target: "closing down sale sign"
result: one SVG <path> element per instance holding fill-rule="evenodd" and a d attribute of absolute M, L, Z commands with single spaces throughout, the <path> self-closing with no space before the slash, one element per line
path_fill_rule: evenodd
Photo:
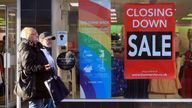
<path fill-rule="evenodd" d="M 150 79 L 163 78 L 167 78 L 171 79 L 174 78 L 175 68 L 175 50 L 174 46 L 175 44 L 174 40 L 175 40 L 174 34 L 175 26 L 175 21 L 174 17 L 175 13 L 175 4 L 173 3 L 168 3 L 164 4 L 125 4 L 124 7 L 124 37 L 125 35 L 124 44 L 125 51 L 124 54 L 124 75 L 125 79 Z"/>

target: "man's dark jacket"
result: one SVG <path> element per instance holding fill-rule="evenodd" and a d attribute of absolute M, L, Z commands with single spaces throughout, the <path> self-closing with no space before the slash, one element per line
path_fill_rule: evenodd
<path fill-rule="evenodd" d="M 35 44 L 28 40 L 24 39 L 22 39 L 22 40 L 19 44 L 18 48 L 19 56 L 18 60 L 19 72 L 23 72 L 26 76 L 27 77 L 34 75 L 36 79 L 36 87 L 35 95 L 30 99 L 37 99 L 50 98 L 50 96 L 47 89 L 46 88 L 44 84 L 44 81 L 49 79 L 51 76 L 53 72 L 51 69 L 48 71 L 46 71 L 44 65 L 48 64 L 48 62 L 45 56 L 41 50 L 39 49 L 43 48 L 41 44 L 40 43 L 36 44 Z"/>

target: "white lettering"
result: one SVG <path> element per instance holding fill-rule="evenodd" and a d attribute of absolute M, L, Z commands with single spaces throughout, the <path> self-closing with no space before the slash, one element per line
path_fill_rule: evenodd
<path fill-rule="evenodd" d="M 165 10 L 163 8 L 162 10 L 158 9 L 157 10 L 156 14 L 157 12 L 157 16 L 165 16 Z"/>
<path fill-rule="evenodd" d="M 156 51 L 156 36 L 154 35 L 152 35 L 152 55 L 155 56 L 160 56 L 160 52 Z"/>
<path fill-rule="evenodd" d="M 165 10 L 166 16 L 170 16 L 169 17 L 173 16 L 173 13 L 171 8 L 169 8 Z"/>
<path fill-rule="evenodd" d="M 138 20 L 133 20 L 133 24 L 132 22 L 133 26 L 132 24 L 133 28 L 138 28 L 139 26 L 140 25 Z"/>
<path fill-rule="evenodd" d="M 142 18 L 143 17 L 147 16 L 148 13 L 146 9 L 145 8 L 141 8 L 139 12 L 139 14 Z"/>
<path fill-rule="evenodd" d="M 148 26 L 149 25 L 147 20 L 141 20 L 140 24 L 142 28 L 147 28 Z M 149 21 L 150 21 L 150 20 L 149 19 Z"/>
<path fill-rule="evenodd" d="M 162 21 L 164 20 L 159 20 L 160 22 L 160 27 L 159 25 L 160 29 L 162 27 L 167 28 L 167 20 Z"/>
<path fill-rule="evenodd" d="M 173 16 L 173 12 L 172 8 L 161 8 L 163 9 L 155 8 L 151 8 L 147 9 L 143 8 L 139 9 L 128 8 L 126 12 L 127 14 L 127 16 L 131 17 L 135 16 L 133 17 L 153 17 L 166 16 L 170 17 Z"/>
<path fill-rule="evenodd" d="M 151 56 L 150 50 L 146 36 L 147 35 L 143 35 L 143 37 L 141 43 L 140 49 L 138 55 L 139 56 L 141 56 L 143 52 L 146 52 L 148 56 Z"/>
<path fill-rule="evenodd" d="M 132 16 L 134 15 L 129 12 L 134 10 L 130 8 L 128 9 L 127 10 L 127 16 L 133 17 Z"/>
<path fill-rule="evenodd" d="M 148 15 L 149 17 L 153 17 L 153 9 L 149 8 L 151 9 L 148 9 Z"/>
<path fill-rule="evenodd" d="M 133 20 L 132 24 L 133 28 L 138 28 L 139 27 L 146 28 L 151 27 L 149 28 L 153 28 L 156 27 L 154 28 L 161 27 L 159 28 L 163 27 L 166 28 L 167 26 L 167 20 L 144 20 L 146 19 L 140 21 L 138 20 Z"/>
<path fill-rule="evenodd" d="M 130 36 L 128 42 L 128 43 L 130 46 L 131 47 L 135 50 L 134 51 L 130 51 L 129 49 L 128 55 L 132 57 L 136 56 L 137 52 L 137 47 L 132 41 L 137 39 L 137 36 L 133 34 L 131 35 Z"/>
<path fill-rule="evenodd" d="M 128 46 L 130 47 L 128 51 L 128 56 L 131 57 L 140 57 L 144 56 L 147 57 L 145 56 L 151 57 L 149 56 L 158 57 L 167 57 L 171 56 L 172 52 L 171 47 L 171 36 L 170 34 L 162 35 L 162 36 L 158 38 L 162 40 L 159 40 L 156 38 L 157 36 L 153 34 L 152 36 L 148 37 L 146 36 L 148 35 L 143 34 L 141 39 L 140 41 L 140 37 L 138 41 L 137 35 L 133 34 L 129 36 L 128 42 Z M 150 38 L 151 42 L 149 42 L 148 38 Z"/>
<path fill-rule="evenodd" d="M 157 29 L 159 22 L 159 20 L 155 21 L 156 20 L 149 20 L 150 27 L 156 27 Z"/>
<path fill-rule="evenodd" d="M 166 48 L 170 48 L 171 47 L 170 43 L 166 43 L 166 40 L 171 40 L 171 36 L 169 35 L 162 35 L 162 56 L 171 56 L 171 51 L 166 51 Z"/>
<path fill-rule="evenodd" d="M 166 28 L 167 26 L 167 20 L 162 21 L 164 20 L 149 20 L 149 24 L 151 28 L 154 27 L 158 28 L 156 27 L 162 27 Z"/>

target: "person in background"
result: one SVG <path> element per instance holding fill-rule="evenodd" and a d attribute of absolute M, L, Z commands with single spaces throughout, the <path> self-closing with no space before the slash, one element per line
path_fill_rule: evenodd
<path fill-rule="evenodd" d="M 191 93 L 192 89 L 192 29 L 188 29 L 188 33 L 187 35 L 189 43 L 189 48 L 185 53 L 184 67 L 183 68 L 181 78 L 181 83 L 182 87 L 180 91 L 182 97 L 185 98 L 192 98 L 192 91 Z"/>
<path fill-rule="evenodd" d="M 48 33 L 48 32 L 44 32 L 39 35 L 39 40 L 40 42 L 43 46 L 44 47 L 40 49 L 43 51 L 43 52 L 48 61 L 48 62 L 51 66 L 54 73 L 55 74 L 57 74 L 57 70 L 55 62 L 51 55 L 50 50 L 50 49 L 52 45 L 52 40 L 55 40 L 55 37 Z M 49 103 L 47 104 L 49 105 L 45 108 L 53 108 L 54 107 L 53 102 L 51 99 L 49 99 L 45 101 L 45 104 Z"/>
<path fill-rule="evenodd" d="M 0 96 L 4 96 L 5 94 L 5 89 L 4 76 L 4 58 L 3 57 L 4 51 L 5 47 L 4 49 L 5 45 L 5 35 L 3 36 L 2 45 L 2 49 L 0 53 Z"/>
<path fill-rule="evenodd" d="M 53 36 L 51 36 L 48 32 L 44 32 L 39 35 L 39 40 L 40 42 L 43 46 L 41 49 L 46 57 L 49 63 L 53 69 L 56 74 L 57 74 L 57 71 L 55 62 L 51 55 L 50 49 L 51 49 L 52 44 L 52 40 L 53 40 L 57 39 Z"/>
<path fill-rule="evenodd" d="M 21 37 L 22 39 L 20 43 L 19 42 L 18 51 L 19 55 L 18 56 L 18 65 L 19 67 L 18 72 L 23 75 L 27 78 L 35 77 L 35 88 L 36 88 L 33 94 L 34 94 L 29 100 L 29 108 L 44 108 L 44 100 L 50 98 L 50 96 L 44 84 L 44 81 L 49 79 L 51 77 L 52 73 L 51 64 L 50 64 L 41 50 L 42 46 L 38 39 L 38 34 L 36 30 L 34 28 L 30 27 L 25 27 L 21 32 Z"/>

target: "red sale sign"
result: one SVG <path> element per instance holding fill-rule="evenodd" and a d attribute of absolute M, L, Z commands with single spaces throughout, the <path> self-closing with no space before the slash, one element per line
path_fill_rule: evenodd
<path fill-rule="evenodd" d="M 174 20 L 175 12 L 175 4 L 173 3 L 165 3 L 160 4 L 125 4 L 124 7 L 124 63 L 124 78 L 127 79 L 150 79 L 163 78 L 167 78 L 171 79 L 174 78 L 175 71 L 175 40 L 174 34 L 175 28 L 175 18 Z"/>

